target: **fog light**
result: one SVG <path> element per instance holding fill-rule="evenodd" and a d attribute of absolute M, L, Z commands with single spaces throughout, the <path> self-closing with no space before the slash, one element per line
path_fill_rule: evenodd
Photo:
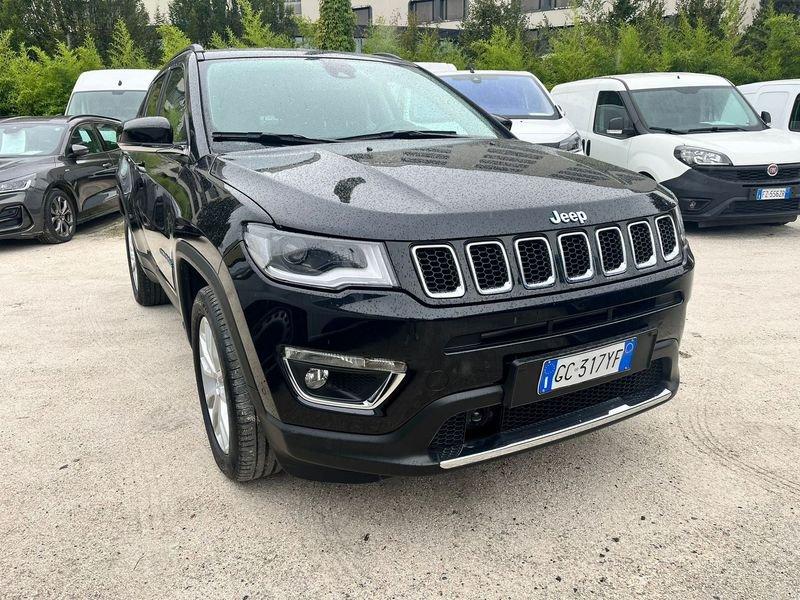
<path fill-rule="evenodd" d="M 688 207 L 691 211 L 692 210 L 696 209 L 697 205 L 697 202 L 693 200 L 691 200 L 690 202 L 689 200 Z"/>
<path fill-rule="evenodd" d="M 329 372 L 327 369 L 313 368 L 309 368 L 304 377 L 305 386 L 313 391 L 321 388 L 328 382 Z"/>
<path fill-rule="evenodd" d="M 289 382 L 294 392 L 302 402 L 320 407 L 371 410 L 383 403 L 396 390 L 406 373 L 406 365 L 398 361 L 350 356 L 289 347 L 284 347 L 283 352 L 283 360 Z"/>

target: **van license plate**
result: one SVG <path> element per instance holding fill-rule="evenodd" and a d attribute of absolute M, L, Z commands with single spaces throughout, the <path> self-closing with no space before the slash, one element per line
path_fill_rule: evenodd
<path fill-rule="evenodd" d="M 758 188 L 756 192 L 756 200 L 760 201 L 763 200 L 788 199 L 792 198 L 792 191 L 790 187 L 785 187 L 781 188 Z"/>
<path fill-rule="evenodd" d="M 565 357 L 550 359 L 544 362 L 539 380 L 538 392 L 541 396 L 557 389 L 569 387 L 612 374 L 630 370 L 637 346 L 637 338 L 633 337 L 604 347 Z"/>

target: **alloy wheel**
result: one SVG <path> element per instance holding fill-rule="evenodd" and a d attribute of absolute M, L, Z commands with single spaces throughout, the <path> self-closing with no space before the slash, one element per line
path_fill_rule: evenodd
<path fill-rule="evenodd" d="M 207 318 L 202 316 L 198 330 L 198 337 L 199 355 L 205 401 L 216 440 L 223 453 L 229 454 L 230 428 L 228 402 L 222 366 L 211 326 Z"/>
<path fill-rule="evenodd" d="M 72 234 L 75 224 L 75 216 L 71 205 L 68 199 L 61 194 L 57 194 L 52 199 L 50 203 L 50 216 L 54 232 L 61 238 L 67 238 Z"/>

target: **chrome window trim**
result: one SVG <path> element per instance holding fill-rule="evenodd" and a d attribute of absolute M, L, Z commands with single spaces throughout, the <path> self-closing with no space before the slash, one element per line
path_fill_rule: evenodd
<path fill-rule="evenodd" d="M 466 289 L 465 290 L 464 278 L 460 266 L 457 255 L 453 247 L 448 244 L 425 244 L 412 246 L 411 251 L 413 261 L 421 284 L 425 292 L 429 297 L 438 299 L 457 298 L 464 296 Z M 417 250 L 424 249 L 435 249 L 437 248 L 443 248 L 448 250 L 451 254 L 454 260 L 459 280 L 459 287 L 452 292 L 436 293 L 430 291 L 425 281 L 425 278 L 417 256 Z"/>
<path fill-rule="evenodd" d="M 610 226 L 597 229 L 595 232 L 595 236 L 599 253 L 601 270 L 605 276 L 612 276 L 624 273 L 627 269 L 627 254 L 624 237 L 620 228 L 616 226 Z M 603 255 L 602 245 L 600 242 L 600 233 L 604 231 L 614 231 L 618 234 L 623 256 L 622 264 L 616 269 L 609 271 L 605 270 Z"/>
<path fill-rule="evenodd" d="M 438 465 L 443 469 L 450 469 L 480 462 L 504 456 L 546 444 L 612 423 L 660 404 L 672 398 L 674 394 L 669 388 L 664 389 L 648 399 L 634 405 L 623 404 L 608 410 L 606 414 L 554 431 L 541 434 L 531 438 L 511 443 L 501 447 L 462 456 L 442 461 Z"/>
<path fill-rule="evenodd" d="M 514 241 L 514 246 L 517 262 L 524 287 L 529 290 L 549 287 L 555 284 L 556 280 L 556 272 L 552 249 L 548 239 L 543 236 L 534 236 L 530 237 L 520 238 Z M 548 254 L 551 272 L 550 278 L 543 282 L 535 284 L 530 284 L 525 280 L 524 269 L 522 263 L 521 254 L 519 248 L 521 242 L 540 240 L 544 241 Z"/>
<path fill-rule="evenodd" d="M 558 236 L 559 249 L 565 280 L 570 283 L 574 283 L 586 281 L 594 277 L 594 269 L 593 254 L 588 235 L 582 231 L 565 232 Z M 584 274 L 578 277 L 574 277 L 570 278 L 567 274 L 567 268 L 564 254 L 563 241 L 564 237 L 577 236 L 575 235 L 583 237 L 588 251 L 589 261 L 589 268 Z"/>
<path fill-rule="evenodd" d="M 634 263 L 637 269 L 643 269 L 651 267 L 657 263 L 657 258 L 656 247 L 652 228 L 648 220 L 641 220 L 635 222 L 629 223 L 627 227 Z M 652 255 L 647 261 L 641 264 L 637 262 L 635 249 L 633 245 L 633 235 L 631 231 L 632 227 L 643 223 L 647 228 L 650 237 L 652 249 Z"/>
<path fill-rule="evenodd" d="M 679 241 L 677 225 L 671 215 L 663 215 L 655 219 L 656 230 L 659 238 L 659 246 L 661 250 L 662 257 L 668 262 L 673 260 L 680 255 L 680 241 Z M 661 234 L 659 226 L 659 222 L 666 219 L 672 223 L 674 236 L 675 246 L 674 251 L 668 255 L 665 253 L 661 237 Z"/>
<path fill-rule="evenodd" d="M 478 292 L 482 295 L 492 295 L 505 293 L 511 290 L 513 286 L 510 266 L 505 248 L 503 244 L 496 240 L 491 240 L 487 241 L 471 242 L 466 244 L 465 248 L 468 261 L 475 285 Z M 474 261 L 470 251 L 473 246 L 486 246 L 488 245 L 495 245 L 500 247 L 503 257 L 508 277 L 505 284 L 498 288 L 483 289 L 478 282 L 478 278 L 475 270 Z"/>
<path fill-rule="evenodd" d="M 371 411 L 377 408 L 391 396 L 406 376 L 407 372 L 407 367 L 405 363 L 387 359 L 358 357 L 303 349 L 287 346 L 283 348 L 282 357 L 287 375 L 293 391 L 303 403 L 317 407 Z M 386 373 L 387 377 L 385 381 L 371 397 L 360 403 L 354 403 L 334 400 L 315 396 L 306 392 L 296 379 L 289 363 L 290 360 L 335 368 L 343 368 Z"/>

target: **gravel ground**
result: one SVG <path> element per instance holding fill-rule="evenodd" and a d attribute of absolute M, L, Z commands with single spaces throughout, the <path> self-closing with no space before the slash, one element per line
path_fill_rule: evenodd
<path fill-rule="evenodd" d="M 682 352 L 683 386 L 676 400 L 638 417 L 564 443 L 473 468 L 429 478 L 395 479 L 363 486 L 320 484 L 285 476 L 243 486 L 220 475 L 208 449 L 196 394 L 189 348 L 176 312 L 171 307 L 141 308 L 131 298 L 119 221 L 111 219 L 81 229 L 74 242 L 61 246 L 0 242 L 0 597 L 270 598 L 766 598 L 800 598 L 800 376 L 797 359 L 800 342 L 799 224 L 689 233 L 699 263 Z"/>

